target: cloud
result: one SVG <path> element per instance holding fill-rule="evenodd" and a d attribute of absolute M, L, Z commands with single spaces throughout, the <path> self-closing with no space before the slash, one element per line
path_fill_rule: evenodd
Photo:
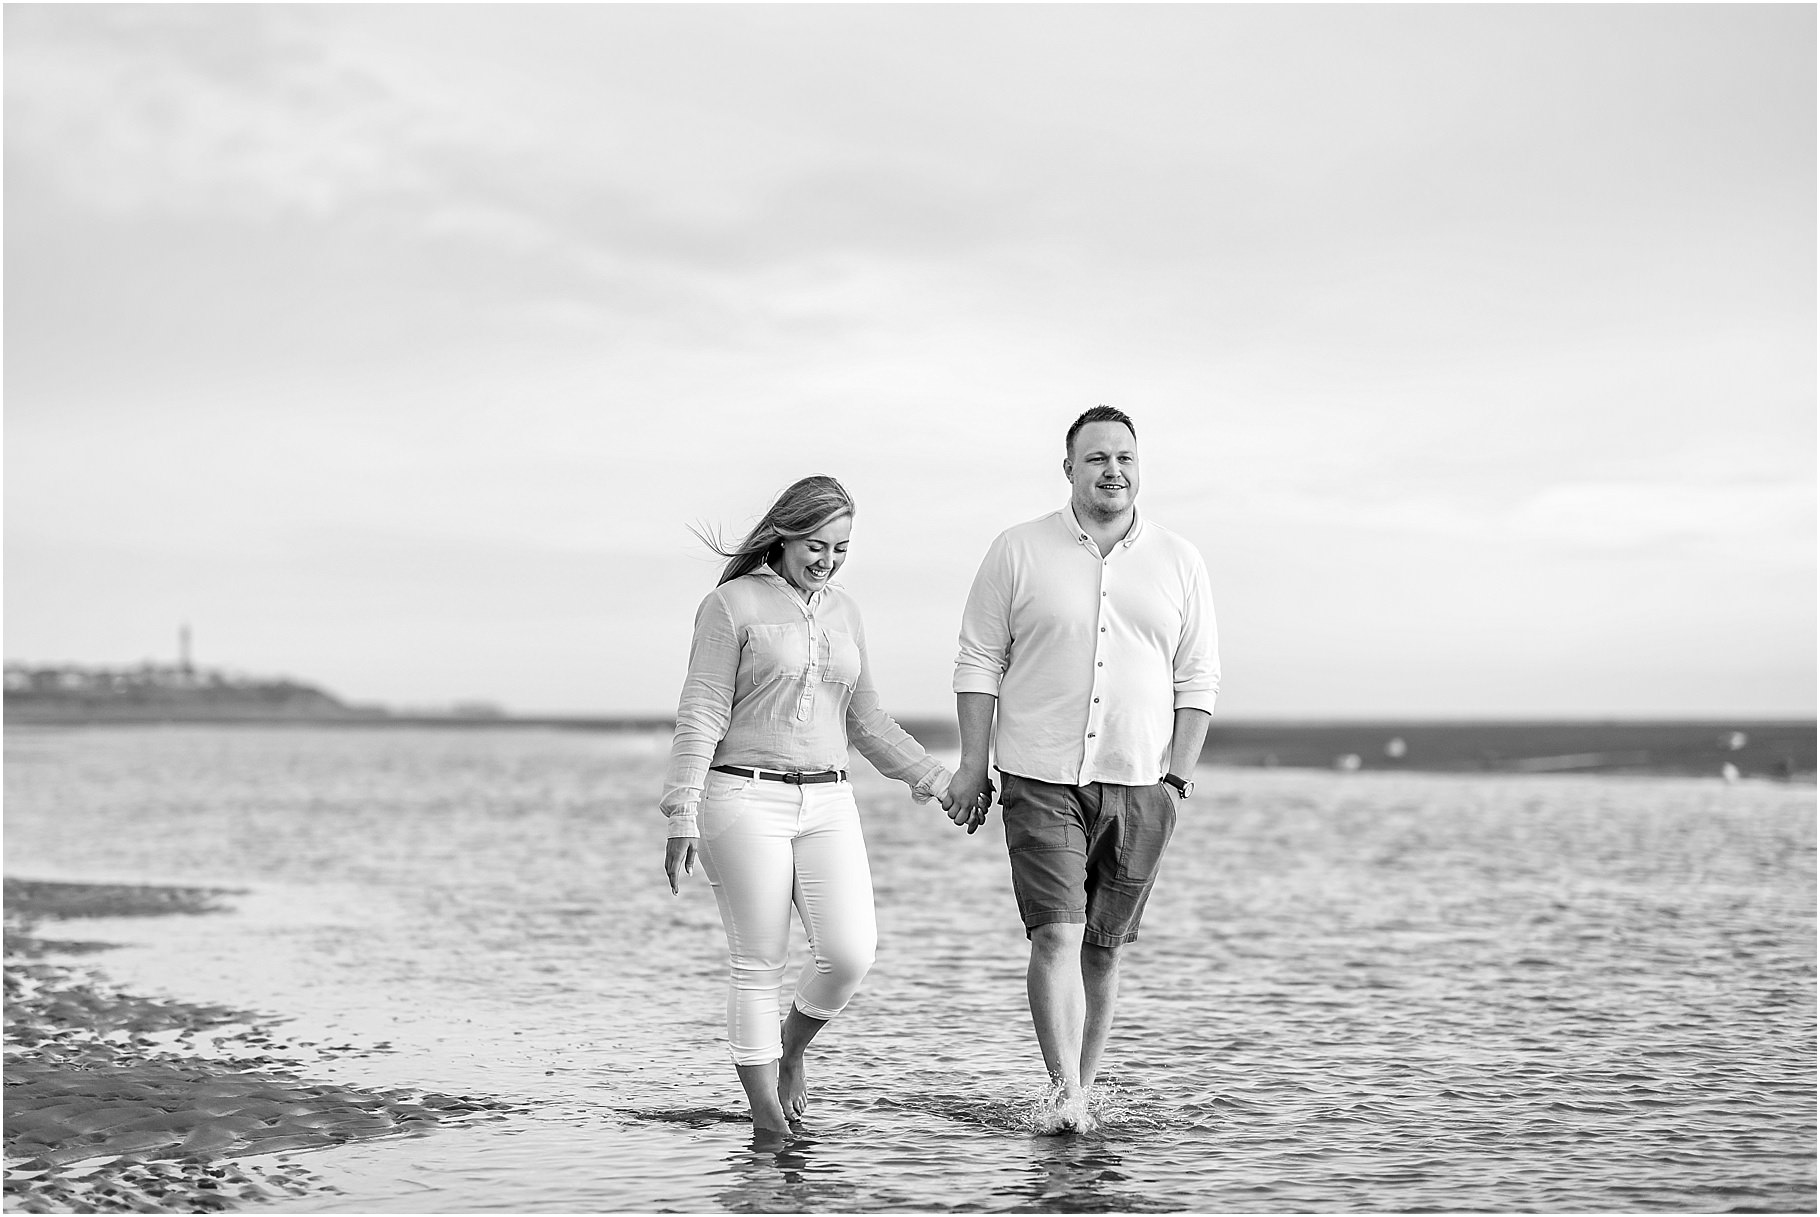
<path fill-rule="evenodd" d="M 736 529 L 798 473 L 835 472 L 865 503 L 856 580 L 874 580 L 881 636 L 952 608 L 992 532 L 1060 504 L 1059 432 L 1082 406 L 1108 400 L 1140 418 L 1155 516 L 1205 545 L 1249 555 L 1233 621 L 1270 624 L 1298 597 L 1310 607 L 1294 662 L 1339 680 L 1361 597 L 1378 596 L 1386 616 L 1433 621 L 1441 604 L 1475 647 L 1534 603 L 1563 603 L 1594 567 L 1619 599 L 1683 606 L 1688 587 L 1758 595 L 1743 631 L 1783 637 L 1813 555 L 1813 169 L 1811 101 L 1811 10 L 1217 7 L 1213 6 L 24 6 L 7 10 L 8 541 L 40 557 L 14 581 L 16 645 L 76 655 L 59 631 L 78 603 L 97 621 L 146 615 L 141 598 L 81 595 L 79 546 L 111 543 L 155 555 L 175 536 L 207 556 L 283 551 L 312 529 L 379 529 L 401 541 L 336 574 L 336 595 L 357 606 L 421 545 L 425 586 L 513 580 L 498 616 L 577 598 L 562 563 L 635 572 L 639 611 L 683 629 L 707 570 L 683 525 L 697 519 Z M 548 671 L 549 704 L 609 696 L 558 668 Z M 411 603 L 383 625 L 407 643 L 422 608 Z M 1384 662 L 1420 665 L 1426 652 L 1396 641 Z M 578 626 L 573 645 L 613 650 Z"/>
<path fill-rule="evenodd" d="M 317 218 L 348 214 L 372 199 L 425 193 L 431 184 L 411 153 L 413 110 L 373 75 L 336 61 L 281 8 L 247 6 L 224 11 L 130 6 L 123 8 L 20 11 L 10 14 L 6 88 L 8 150 L 32 179 L 43 174 L 69 200 L 104 215 L 126 216 L 149 210 L 265 219 L 289 212 Z"/>
<path fill-rule="evenodd" d="M 1512 536 L 1577 549 L 1622 549 L 1676 542 L 1721 544 L 1747 552 L 1784 554 L 1811 562 L 1816 502 L 1813 485 L 1789 483 L 1710 485 L 1679 483 L 1581 483 L 1547 487 L 1520 505 L 1502 520 Z"/>

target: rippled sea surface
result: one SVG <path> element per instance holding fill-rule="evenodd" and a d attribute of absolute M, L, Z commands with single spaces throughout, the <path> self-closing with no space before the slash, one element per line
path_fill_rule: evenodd
<path fill-rule="evenodd" d="M 724 941 L 710 890 L 699 874 L 673 899 L 661 877 L 662 821 L 654 806 L 668 740 L 652 735 L 505 729 L 171 728 L 6 731 L 6 870 L 25 877 L 205 884 L 246 889 L 229 915 L 86 924 L 81 934 L 125 944 L 93 960 L 127 988 L 287 1015 L 287 1035 L 340 1048 L 310 1067 L 337 1080 L 509 1097 L 529 1110 L 500 1121 L 318 1152 L 308 1165 L 338 1190 L 286 1208 L 352 1211 L 867 1211 L 1810 1210 L 1815 1206 L 1815 788 L 1681 779 L 1348 774 L 1207 768 L 1186 809 L 1138 942 L 1130 947 L 1096 1135 L 1034 1136 L 1029 1108 L 1043 1080 L 1024 1002 L 1024 954 L 997 820 L 971 838 L 870 770 L 857 780 L 879 901 L 880 959 L 858 999 L 815 1043 L 808 1135 L 783 1153 L 754 1150 L 724 1040 Z"/>

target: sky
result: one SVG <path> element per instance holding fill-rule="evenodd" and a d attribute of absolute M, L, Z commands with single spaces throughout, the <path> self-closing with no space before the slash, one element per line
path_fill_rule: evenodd
<path fill-rule="evenodd" d="M 418 709 L 487 700 L 521 713 L 666 715 L 675 709 L 695 609 L 718 572 L 690 525 L 741 534 L 785 485 L 812 472 L 840 477 L 860 505 L 843 583 L 861 606 L 885 707 L 902 718 L 946 714 L 961 605 L 991 537 L 1065 504 L 1062 434 L 1081 409 L 1105 402 L 1134 416 L 1143 463 L 1140 510 L 1195 543 L 1208 562 L 1219 619 L 1225 717 L 1809 717 L 1815 712 L 1815 10 L 1811 5 L 1265 6 L 428 6 L 5 6 L 5 657 L 35 663 L 173 661 L 186 623 L 198 665 L 312 681 L 349 700 Z"/>

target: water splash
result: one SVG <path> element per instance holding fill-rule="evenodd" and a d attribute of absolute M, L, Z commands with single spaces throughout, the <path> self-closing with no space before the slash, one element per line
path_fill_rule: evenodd
<path fill-rule="evenodd" d="M 1164 1105 L 1156 1095 L 1130 1090 L 1114 1082 L 1101 1082 L 1087 1090 L 1082 1115 L 1086 1116 L 1087 1129 L 1064 1127 L 1058 1117 L 1060 1087 L 1054 1084 L 1038 1085 L 1004 1098 L 937 1092 L 912 1092 L 875 1101 L 874 1107 L 921 1112 L 1021 1135 L 1052 1135 L 1074 1133 L 1121 1133 L 1187 1129 L 1197 1125 L 1195 1114 Z"/>
<path fill-rule="evenodd" d="M 1095 1084 L 1087 1093 L 1090 1115 L 1102 1129 L 1128 1132 L 1172 1130 L 1193 1127 L 1199 1122 L 1191 1112 L 1168 1106 L 1155 1093 L 1133 1091 L 1115 1082 L 1108 1081 Z"/>
<path fill-rule="evenodd" d="M 1033 1132 L 1043 1136 L 1090 1133 L 1098 1130 L 1099 1122 L 1092 1106 L 1092 1096 L 1087 1093 L 1077 1093 L 1069 1097 L 1059 1083 L 1052 1083 L 1036 1092 L 1034 1103 L 1024 1117 Z"/>

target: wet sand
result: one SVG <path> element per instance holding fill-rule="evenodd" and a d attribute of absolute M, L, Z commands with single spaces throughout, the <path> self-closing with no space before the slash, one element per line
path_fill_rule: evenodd
<path fill-rule="evenodd" d="M 426 1133 L 446 1121 L 497 1118 L 518 1108 L 506 1101 L 399 1089 L 379 1090 L 311 1080 L 301 1061 L 315 1045 L 289 1045 L 275 1031 L 280 1018 L 260 1013 L 123 993 L 85 960 L 108 944 L 39 937 L 41 923 L 93 917 L 203 915 L 222 909 L 234 893 L 216 889 L 41 882 L 5 879 L 5 1207 L 20 1212 L 115 1211 L 208 1212 L 306 1195 L 325 1186 L 297 1157 L 298 1153 L 359 1140 Z"/>

